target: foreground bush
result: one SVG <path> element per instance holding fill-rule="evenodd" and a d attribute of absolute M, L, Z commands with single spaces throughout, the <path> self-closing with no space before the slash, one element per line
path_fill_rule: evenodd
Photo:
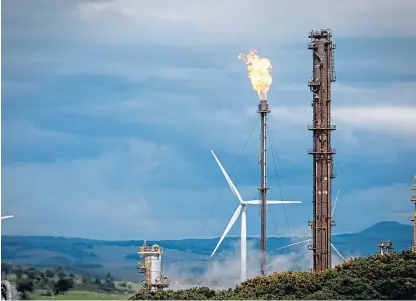
<path fill-rule="evenodd" d="M 416 254 L 407 251 L 400 254 L 380 255 L 375 255 L 365 258 L 354 259 L 340 265 L 333 269 L 319 273 L 309 272 L 291 272 L 275 273 L 268 276 L 252 278 L 227 291 L 217 291 L 204 287 L 173 291 L 169 290 L 151 293 L 146 291 L 140 291 L 129 300 L 204 300 L 269 299 L 294 300 L 298 299 L 315 300 L 393 300 L 416 300 Z"/>

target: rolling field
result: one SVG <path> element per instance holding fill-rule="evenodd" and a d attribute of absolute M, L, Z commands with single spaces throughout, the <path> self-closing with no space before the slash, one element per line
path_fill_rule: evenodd
<path fill-rule="evenodd" d="M 132 295 L 130 294 L 107 294 L 95 292 L 71 290 L 66 293 L 62 295 L 50 296 L 38 296 L 34 295 L 33 298 L 37 300 L 126 300 Z"/>

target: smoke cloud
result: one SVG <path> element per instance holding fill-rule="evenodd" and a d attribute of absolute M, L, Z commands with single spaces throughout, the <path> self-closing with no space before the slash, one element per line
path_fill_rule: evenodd
<path fill-rule="evenodd" d="M 164 275 L 168 276 L 172 282 L 170 289 L 185 289 L 198 286 L 205 286 L 219 290 L 233 288 L 240 283 L 240 241 L 236 241 L 231 251 L 219 253 L 215 255 L 211 259 L 208 255 L 206 263 L 203 273 L 192 272 L 182 263 L 175 263 L 164 265 Z M 312 252 L 307 247 L 308 243 L 304 243 L 292 248 L 292 251 L 286 254 L 268 255 L 267 275 L 274 272 L 293 271 L 305 271 L 312 270 L 313 264 Z M 259 252 L 253 241 L 247 241 L 247 270 L 248 278 L 252 278 L 260 275 L 260 263 Z M 332 253 L 332 268 L 344 262 L 334 250 Z M 341 254 L 347 259 L 354 254 Z M 353 257 L 360 257 L 357 253 Z"/>
<path fill-rule="evenodd" d="M 240 283 L 240 241 L 236 241 L 231 251 L 217 254 L 207 260 L 203 274 L 193 273 L 188 270 L 180 263 L 169 264 L 164 267 L 164 274 L 170 278 L 172 282 L 170 289 L 184 289 L 199 286 L 207 286 L 213 289 L 224 289 L 233 288 Z M 309 270 L 312 266 L 312 258 L 305 247 L 298 247 L 296 251 L 288 254 L 280 255 L 269 255 L 267 273 L 279 272 L 289 270 Z M 247 274 L 249 279 L 260 275 L 260 264 L 259 251 L 255 246 L 255 242 L 251 241 L 247 241 Z"/>
<path fill-rule="evenodd" d="M 189 272 L 189 270 L 185 270 L 183 264 L 170 264 L 164 267 L 165 274 L 171 279 L 172 283 L 170 287 L 172 289 L 184 289 L 199 286 L 207 286 L 213 289 L 226 289 L 231 288 L 240 283 L 240 241 L 236 241 L 233 246 L 231 251 L 218 253 L 213 256 L 215 257 L 208 257 L 202 274 Z M 247 241 L 247 268 L 248 278 L 253 277 L 259 274 L 259 263 L 258 252 L 251 241 Z"/>

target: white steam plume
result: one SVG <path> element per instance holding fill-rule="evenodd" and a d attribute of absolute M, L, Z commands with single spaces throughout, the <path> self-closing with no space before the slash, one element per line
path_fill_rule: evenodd
<path fill-rule="evenodd" d="M 232 251 L 220 253 L 212 258 L 207 255 L 205 270 L 203 274 L 193 273 L 182 263 L 174 263 L 165 265 L 164 272 L 172 281 L 170 288 L 175 290 L 180 289 L 184 289 L 199 286 L 206 286 L 212 289 L 224 289 L 233 288 L 240 283 L 240 242 L 236 241 L 233 245 Z M 313 262 L 312 257 L 312 251 L 307 249 L 308 242 L 292 248 L 290 253 L 279 255 L 268 255 L 268 275 L 274 272 L 293 271 L 307 271 L 312 269 Z M 260 275 L 260 265 L 258 249 L 255 246 L 255 241 L 249 240 L 247 243 L 247 266 L 248 278 L 252 278 L 256 276 Z M 338 264 L 344 261 L 333 251 L 333 257 L 332 263 L 333 267 Z M 299 238 L 293 240 L 295 243 Z M 349 258 L 348 254 L 344 255 Z"/>

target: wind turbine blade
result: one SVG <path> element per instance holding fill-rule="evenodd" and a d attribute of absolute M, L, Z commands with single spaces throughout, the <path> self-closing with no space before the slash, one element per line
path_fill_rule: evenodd
<path fill-rule="evenodd" d="M 240 204 L 237 208 L 229 222 L 221 238 L 220 239 L 211 255 L 211 257 L 213 256 L 223 240 L 228 233 L 231 228 L 237 219 L 242 210 L 243 205 Z"/>
<path fill-rule="evenodd" d="M 282 201 L 268 200 L 267 199 L 266 204 L 270 205 L 275 204 L 292 204 L 303 203 L 300 201 Z M 248 201 L 243 201 L 243 204 L 250 205 L 258 205 L 262 202 L 259 200 L 250 200 Z"/>
<path fill-rule="evenodd" d="M 243 202 L 243 200 L 238 191 L 234 185 L 232 181 L 223 167 L 219 160 L 215 154 L 213 150 L 211 150 L 212 153 L 222 172 L 233 193 L 234 193 L 241 203 Z"/>
<path fill-rule="evenodd" d="M 12 218 L 15 216 L 11 215 L 7 215 L 9 216 L 1 216 L 1 220 L 6 219 Z"/>
<path fill-rule="evenodd" d="M 334 200 L 334 205 L 331 215 L 332 218 L 334 213 L 334 212 L 337 202 L 339 193 L 339 189 L 338 189 L 335 201 Z"/>
<path fill-rule="evenodd" d="M 335 247 L 331 242 L 332 249 L 333 248 L 336 252 L 344 261 L 344 262 L 347 261 Z"/>
<path fill-rule="evenodd" d="M 286 246 L 282 247 L 281 247 L 275 250 L 279 250 L 289 247 L 299 244 L 307 242 L 312 240 L 313 239 L 310 239 L 306 240 L 290 244 Z"/>
<path fill-rule="evenodd" d="M 247 201 L 243 201 L 243 204 L 250 205 L 260 205 L 260 200 L 251 200 Z"/>
<path fill-rule="evenodd" d="M 267 199 L 266 204 L 299 204 L 303 202 L 300 201 L 278 201 L 272 200 L 268 200 Z"/>

